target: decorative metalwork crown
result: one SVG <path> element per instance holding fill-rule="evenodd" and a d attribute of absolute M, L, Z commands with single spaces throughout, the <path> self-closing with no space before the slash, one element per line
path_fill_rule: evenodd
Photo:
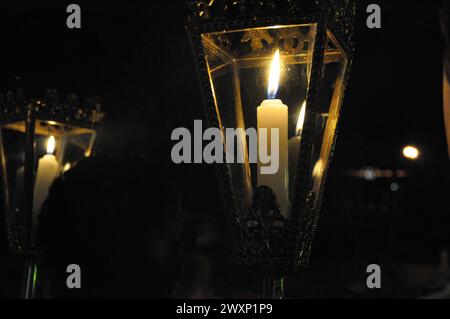
<path fill-rule="evenodd" d="M 192 23 L 221 23 L 228 21 L 233 25 L 237 27 L 238 25 L 247 26 L 241 22 L 244 20 L 260 20 L 275 24 L 301 17 L 319 15 L 325 13 L 329 24 L 335 34 L 339 39 L 348 49 L 352 50 L 353 46 L 353 36 L 354 32 L 353 19 L 356 12 L 356 4 L 354 0 L 186 0 L 190 13 L 190 18 Z"/>
<path fill-rule="evenodd" d="M 276 15 L 283 15 L 288 14 L 297 15 L 305 10 L 311 11 L 314 10 L 320 10 L 320 6 L 325 2 L 331 2 L 328 0 L 324 1 L 310 0 L 256 0 L 187 0 L 191 13 L 201 19 L 208 20 L 240 19 L 247 18 L 258 18 Z"/>
<path fill-rule="evenodd" d="M 9 90 L 6 94 L 0 93 L 0 123 L 5 123 L 18 121 L 24 119 L 27 113 L 27 109 L 31 104 L 36 118 L 43 120 L 50 120 L 82 127 L 94 127 L 100 123 L 104 115 L 101 111 L 101 104 L 99 99 L 87 98 L 80 106 L 78 96 L 74 94 L 68 94 L 62 102 L 56 90 L 52 89 L 47 90 L 44 99 L 36 99 L 26 100 L 22 89 L 18 89 L 15 94 Z"/>

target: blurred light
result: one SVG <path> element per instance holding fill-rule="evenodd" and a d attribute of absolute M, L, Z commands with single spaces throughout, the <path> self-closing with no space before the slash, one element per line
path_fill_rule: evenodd
<path fill-rule="evenodd" d="M 394 182 L 395 183 L 391 183 L 390 187 L 391 191 L 395 192 L 398 191 L 399 187 L 399 186 L 398 184 Z"/>
<path fill-rule="evenodd" d="M 419 150 L 416 147 L 412 146 L 405 146 L 403 149 L 403 155 L 405 158 L 412 159 L 414 160 L 418 158 L 419 154 Z"/>
<path fill-rule="evenodd" d="M 379 169 L 374 169 L 374 173 L 376 178 L 382 177 L 382 171 Z"/>
<path fill-rule="evenodd" d="M 391 170 L 384 170 L 383 175 L 383 177 L 389 178 L 393 177 L 393 171 Z"/>
<path fill-rule="evenodd" d="M 363 175 L 366 180 L 374 180 L 376 176 L 375 171 L 372 167 L 369 167 L 364 170 Z"/>
<path fill-rule="evenodd" d="M 402 178 L 406 176 L 406 172 L 403 170 L 400 169 L 396 171 L 396 177 L 401 178 Z"/>
<path fill-rule="evenodd" d="M 71 164 L 70 163 L 66 163 L 63 168 L 63 172 L 64 172 L 68 171 L 71 167 Z"/>

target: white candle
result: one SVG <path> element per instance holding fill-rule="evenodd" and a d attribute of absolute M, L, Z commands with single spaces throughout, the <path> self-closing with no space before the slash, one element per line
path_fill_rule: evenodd
<path fill-rule="evenodd" d="M 35 183 L 34 191 L 33 208 L 34 222 L 36 223 L 38 217 L 40 213 L 42 205 L 48 195 L 49 189 L 54 180 L 60 171 L 60 167 L 55 155 L 53 155 L 55 144 L 55 138 L 51 135 L 47 143 L 47 154 L 39 159 L 37 173 Z"/>
<path fill-rule="evenodd" d="M 266 151 L 270 152 L 271 148 L 271 128 L 279 129 L 278 143 L 279 157 L 279 162 L 278 171 L 273 174 L 261 174 L 261 167 L 269 165 L 261 162 L 258 156 L 258 165 L 257 184 L 269 186 L 275 193 L 283 215 L 287 217 L 289 209 L 288 184 L 289 184 L 288 171 L 288 107 L 282 103 L 280 99 L 274 99 L 278 86 L 280 74 L 280 60 L 279 51 L 277 50 L 274 56 L 270 70 L 268 91 L 269 99 L 264 100 L 261 105 L 257 108 L 257 125 L 258 129 L 259 143 L 267 143 Z M 261 141 L 261 136 L 260 131 L 261 127 L 267 129 L 267 141 Z"/>

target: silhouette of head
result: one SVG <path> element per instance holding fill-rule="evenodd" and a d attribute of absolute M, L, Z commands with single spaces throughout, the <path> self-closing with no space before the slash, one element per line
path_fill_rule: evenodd
<path fill-rule="evenodd" d="M 181 264 L 178 222 L 178 199 L 169 186 L 165 184 L 160 165 L 139 159 L 113 159 L 105 157 L 82 159 L 77 165 L 55 181 L 43 206 L 40 221 L 38 244 L 40 248 L 39 267 L 40 278 L 49 283 L 52 297 L 62 298 L 168 298 L 178 278 Z M 66 271 L 69 264 L 78 264 L 81 270 L 81 288 L 68 289 L 66 282 L 69 275 Z"/>

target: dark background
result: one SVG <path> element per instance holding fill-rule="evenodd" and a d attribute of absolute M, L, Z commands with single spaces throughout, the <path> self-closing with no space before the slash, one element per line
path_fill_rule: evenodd
<path fill-rule="evenodd" d="M 442 57 L 444 45 L 439 28 L 440 1 L 377 1 L 382 10 L 382 29 L 367 29 L 365 8 L 371 2 L 359 1 L 356 25 L 357 50 L 343 108 L 336 148 L 330 170 L 321 221 L 313 249 L 311 268 L 300 275 L 287 279 L 287 295 L 293 297 L 415 297 L 443 287 L 449 278 L 437 271 L 443 251 L 450 248 L 449 164 L 446 146 L 442 107 Z M 192 127 L 194 119 L 203 118 L 203 110 L 192 57 L 184 25 L 186 11 L 182 1 L 92 1 L 76 1 L 81 6 L 82 28 L 69 30 L 66 26 L 66 6 L 74 1 L 16 1 L 2 4 L 0 10 L 0 92 L 24 88 L 26 97 L 42 97 L 48 88 L 55 88 L 62 94 L 75 93 L 82 97 L 101 97 L 107 115 L 104 129 L 100 135 L 98 148 L 114 152 L 155 157 L 170 161 L 170 132 L 178 126 Z M 193 164 L 175 167 L 171 176 L 182 196 L 193 241 L 191 258 L 194 265 L 195 296 L 214 297 L 246 296 L 251 284 L 238 266 L 233 263 L 224 220 L 224 213 L 212 166 Z M 1 239 L 0 280 L 0 297 L 13 297 L 20 268 L 6 250 L 6 239 L 4 235 Z M 365 289 L 366 266 L 371 263 L 381 264 L 383 271 L 383 288 L 376 292 Z M 348 170 L 358 170 L 368 167 L 393 171 L 395 177 L 370 180 L 347 177 Z M 408 144 L 416 145 L 421 151 L 421 159 L 413 162 L 403 159 L 401 153 L 402 147 Z M 407 177 L 398 179 L 395 174 L 400 169 L 405 170 Z M 398 192 L 391 191 L 391 183 L 398 183 Z"/>

